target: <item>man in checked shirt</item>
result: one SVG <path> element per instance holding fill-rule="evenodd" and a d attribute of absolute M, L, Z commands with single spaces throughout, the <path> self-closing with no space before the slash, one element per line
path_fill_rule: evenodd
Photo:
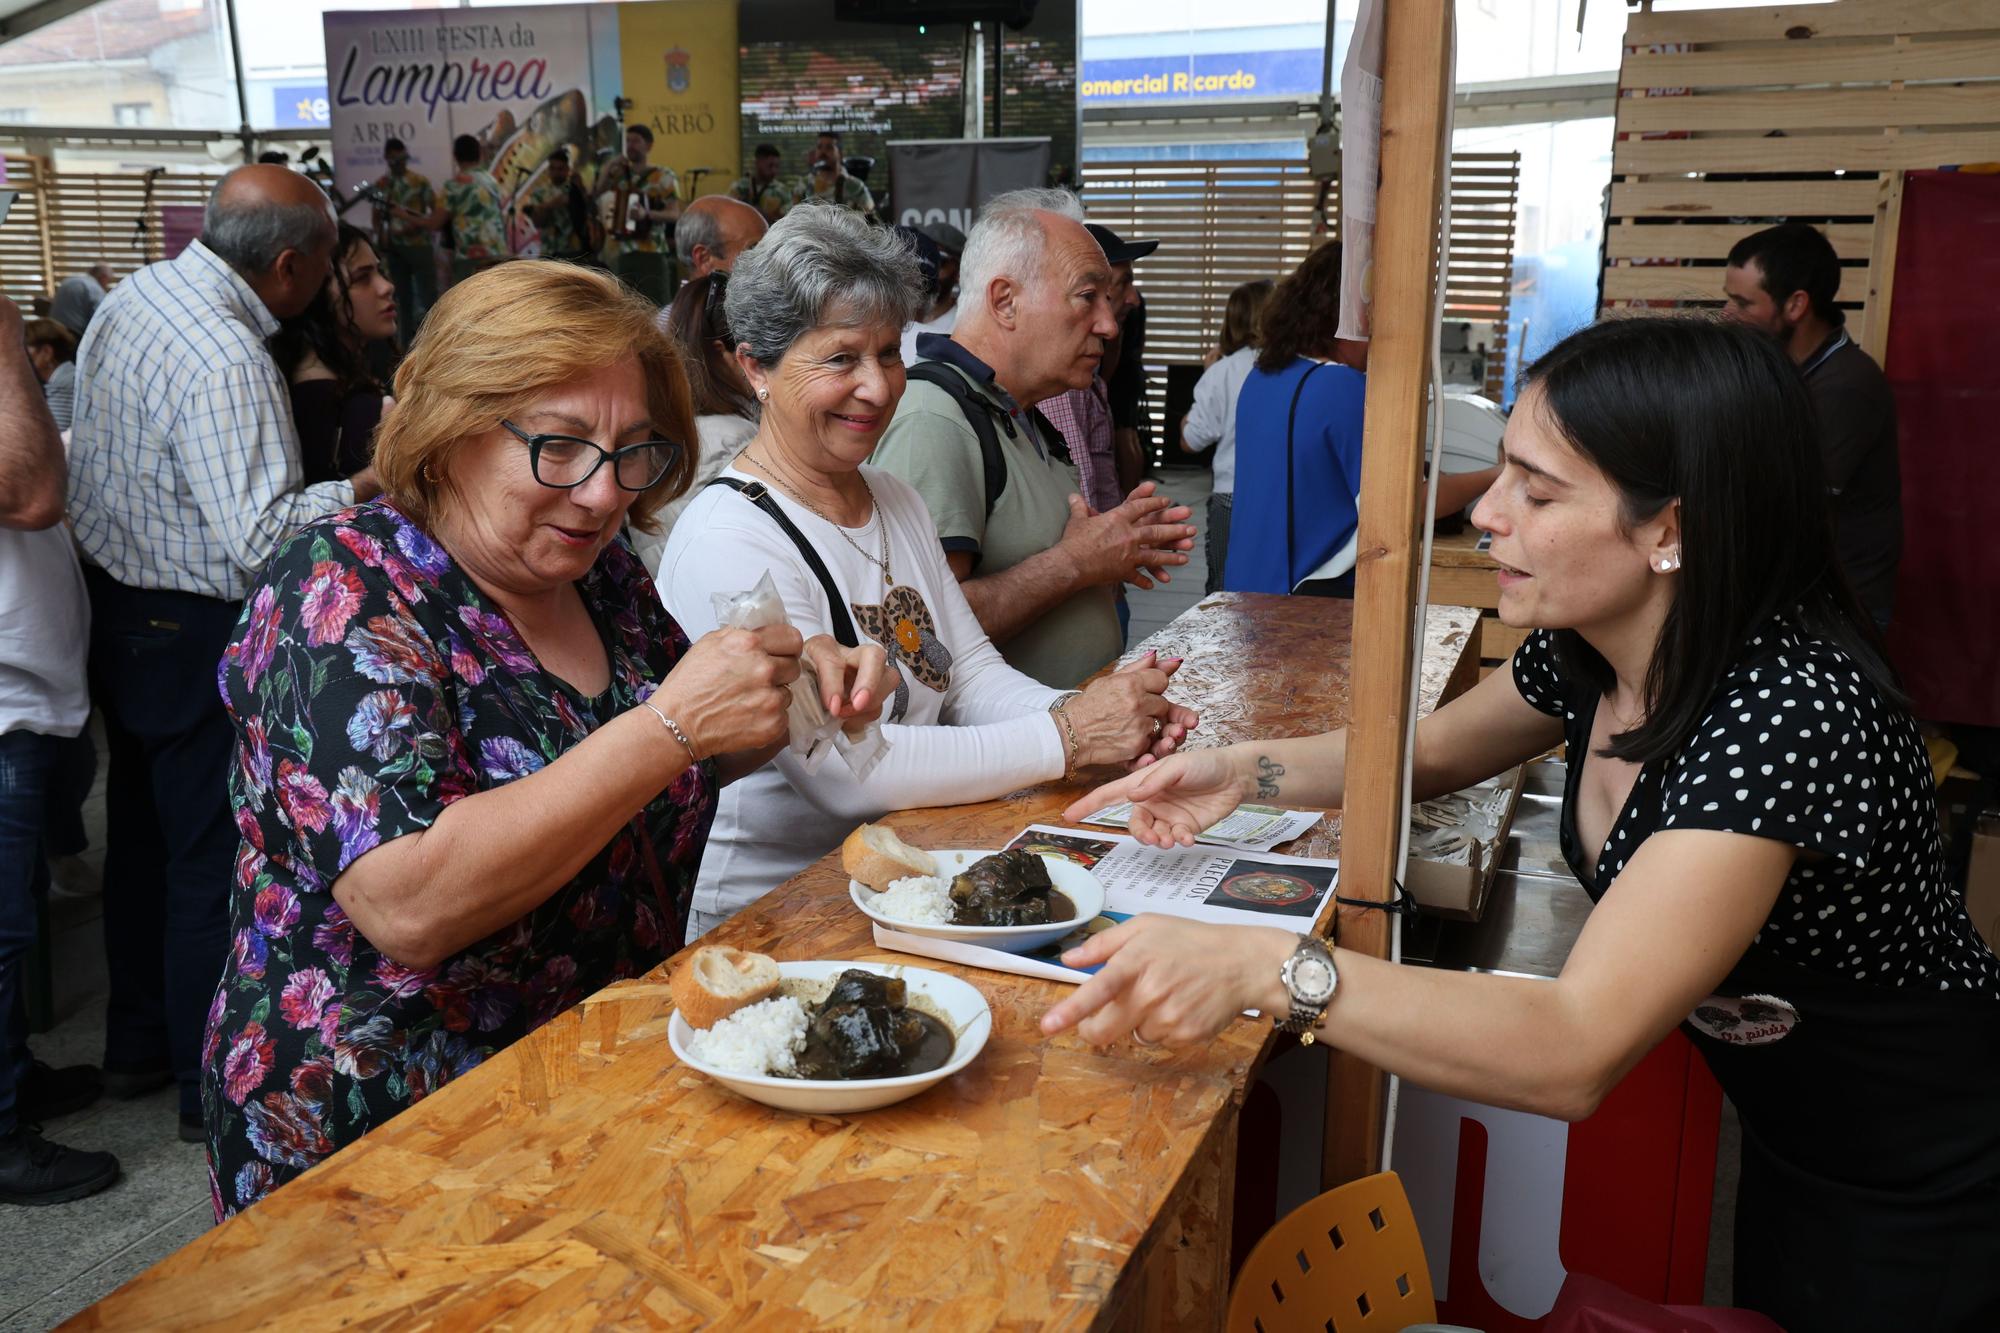
<path fill-rule="evenodd" d="M 209 201 L 202 236 L 174 259 L 141 269 L 107 295 L 81 345 L 71 448 L 69 506 L 91 603 L 90 685 L 104 716 L 109 745 L 104 913 L 110 986 L 104 1071 L 106 1092 L 130 1097 L 178 1080 L 183 1140 L 202 1141 L 197 1084 L 204 1021 L 228 950 L 227 905 L 239 839 L 228 799 L 234 735 L 216 687 L 217 667 L 252 575 L 294 527 L 378 493 L 372 469 L 345 481 L 306 486 L 286 382 L 265 345 L 281 320 L 301 313 L 328 278 L 336 232 L 329 200 L 310 179 L 277 166 L 251 164 L 225 175 Z"/>

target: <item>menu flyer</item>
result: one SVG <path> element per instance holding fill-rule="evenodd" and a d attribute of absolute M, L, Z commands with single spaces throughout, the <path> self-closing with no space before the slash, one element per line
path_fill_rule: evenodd
<path fill-rule="evenodd" d="M 1139 913 L 1153 912 L 1220 924 L 1276 925 L 1300 931 L 1308 930 L 1337 884 L 1338 862 L 1327 859 L 1300 858 L 1214 847 L 1154 848 L 1125 835 L 1033 824 L 1006 845 L 1068 860 L 1091 872 L 1105 889 L 1105 911 L 1060 941 L 1028 953 L 1012 953 L 962 941 L 944 940 L 874 925 L 874 939 L 879 947 L 978 967 L 1069 982 L 1082 981 L 1093 969 L 1073 969 L 1060 963 L 1063 952 Z"/>

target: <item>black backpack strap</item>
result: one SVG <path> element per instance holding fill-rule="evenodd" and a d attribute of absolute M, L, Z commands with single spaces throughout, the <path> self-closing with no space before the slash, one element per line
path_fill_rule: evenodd
<path fill-rule="evenodd" d="M 1294 470 L 1294 432 L 1299 403 L 1305 386 L 1312 374 L 1328 363 L 1316 362 L 1301 376 L 1291 401 L 1288 415 L 1285 447 L 1286 469 L 1286 556 L 1285 577 L 1288 592 L 1296 585 L 1294 575 L 1295 553 L 1295 519 L 1294 508 L 1296 489 Z"/>
<path fill-rule="evenodd" d="M 710 487 L 720 485 L 733 489 L 773 519 L 795 545 L 822 587 L 828 600 L 835 639 L 845 647 L 857 647 L 859 642 L 849 611 L 823 560 L 811 543 L 785 513 L 762 482 L 747 482 L 719 475 L 706 484 Z"/>
<path fill-rule="evenodd" d="M 1007 467 L 998 437 L 999 428 L 1004 427 L 1010 436 L 1015 434 L 1013 424 L 1002 409 L 972 388 L 963 376 L 943 363 L 935 361 L 919 361 L 907 368 L 907 378 L 931 384 L 943 390 L 952 398 L 978 438 L 981 450 L 985 495 L 984 512 L 989 518 L 1007 483 Z"/>

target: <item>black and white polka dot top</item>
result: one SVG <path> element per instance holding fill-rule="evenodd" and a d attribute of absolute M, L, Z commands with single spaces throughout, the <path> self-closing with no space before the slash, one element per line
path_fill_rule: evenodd
<path fill-rule="evenodd" d="M 1562 852 L 1595 900 L 1601 897 L 1643 841 L 1656 830 L 1704 829 L 1777 839 L 1819 858 L 1799 858 L 1750 952 L 1858 983 L 2000 996 L 2000 963 L 1978 935 L 1946 870 L 1930 761 L 1911 716 L 1888 703 L 1842 650 L 1823 641 L 1807 641 L 1781 619 L 1772 620 L 1721 682 L 1694 737 L 1676 758 L 1645 765 L 1590 874 L 1573 825 L 1573 794 L 1566 794 L 1561 825 Z M 1564 677 L 1550 632 L 1538 630 L 1513 657 L 1513 678 L 1524 699 L 1541 712 L 1563 719 L 1572 760 L 1586 752 L 1598 698 L 1587 683 Z"/>

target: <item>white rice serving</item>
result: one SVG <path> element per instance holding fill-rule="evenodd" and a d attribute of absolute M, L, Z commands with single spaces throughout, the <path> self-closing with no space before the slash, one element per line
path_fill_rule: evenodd
<path fill-rule="evenodd" d="M 874 897 L 871 906 L 878 912 L 895 920 L 919 924 L 947 924 L 952 920 L 953 906 L 949 896 L 950 881 L 941 876 L 912 876 L 892 881 L 888 889 Z"/>
<path fill-rule="evenodd" d="M 788 1077 L 796 1075 L 795 1060 L 806 1044 L 808 1021 L 804 1006 L 795 996 L 779 995 L 748 1005 L 704 1030 L 695 1029 L 688 1043 L 689 1054 L 718 1071 L 737 1074 Z"/>

